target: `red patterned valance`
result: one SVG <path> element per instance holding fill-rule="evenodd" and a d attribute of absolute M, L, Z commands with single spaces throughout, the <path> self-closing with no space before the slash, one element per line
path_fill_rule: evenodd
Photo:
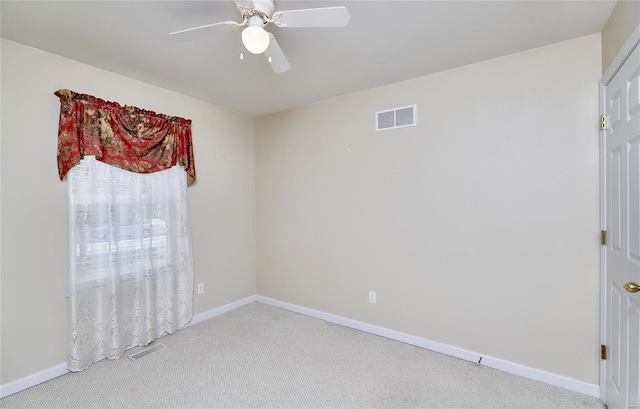
<path fill-rule="evenodd" d="M 97 160 L 125 170 L 141 173 L 151 173 L 170 168 L 176 165 L 184 166 L 188 176 L 188 185 L 194 182 L 196 178 L 191 133 L 191 120 L 169 116 L 129 106 L 122 106 L 114 102 L 105 101 L 89 95 L 76 93 L 69 90 L 60 90 L 54 93 L 60 98 L 61 105 L 58 140 L 58 166 L 60 179 L 86 155 L 95 155 Z"/>

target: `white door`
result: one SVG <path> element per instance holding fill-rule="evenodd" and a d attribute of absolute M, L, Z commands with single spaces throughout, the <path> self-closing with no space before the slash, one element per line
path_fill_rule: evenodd
<path fill-rule="evenodd" d="M 638 285 L 640 281 L 640 46 L 637 46 L 604 89 L 602 101 L 608 122 L 604 135 L 604 182 L 606 187 L 605 210 L 607 241 L 603 264 L 605 316 L 607 358 L 605 363 L 606 391 L 605 399 L 609 409 L 640 409 L 640 294 Z"/>

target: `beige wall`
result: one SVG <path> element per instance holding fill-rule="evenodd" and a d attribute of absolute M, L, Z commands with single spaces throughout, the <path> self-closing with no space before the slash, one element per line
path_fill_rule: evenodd
<path fill-rule="evenodd" d="M 53 92 L 61 87 L 140 107 L 192 119 L 198 183 L 189 188 L 194 239 L 196 283 L 205 282 L 206 294 L 195 298 L 195 315 L 256 293 L 255 241 L 257 237 L 259 294 L 416 335 L 592 383 L 598 384 L 598 135 L 593 119 L 598 117 L 598 81 L 601 74 L 600 35 L 593 35 L 307 106 L 257 119 L 253 119 L 209 104 L 2 39 L 1 102 L 1 224 L 0 385 L 65 362 L 67 335 L 67 184 L 57 179 L 55 153 L 59 103 Z M 374 111 L 418 103 L 418 127 L 374 133 Z M 378 291 L 378 304 L 367 303 L 368 290 Z M 254 231 L 257 209 L 258 231 Z"/>
<path fill-rule="evenodd" d="M 602 72 L 605 72 L 625 42 L 636 27 L 640 26 L 640 1 L 636 0 L 629 1 L 625 0 L 618 0 L 602 32 Z"/>
<path fill-rule="evenodd" d="M 256 119 L 258 294 L 354 319 L 596 384 L 599 379 L 599 297 L 598 84 L 601 74 L 600 34 L 596 34 L 266 116 Z M 374 111 L 417 103 L 418 126 L 383 132 L 374 132 Z M 377 291 L 377 304 L 368 304 L 368 290 Z"/>
<path fill-rule="evenodd" d="M 178 94 L 2 39 L 1 98 L 2 102 L 1 145 L 1 224 L 2 246 L 1 275 L 1 385 L 66 362 L 67 336 L 67 286 L 68 272 L 67 182 L 57 178 L 56 156 L 59 101 L 52 92 L 65 88 L 130 105 L 191 119 L 198 181 L 189 190 L 194 245 L 195 283 L 205 282 L 205 295 L 194 296 L 194 313 L 198 314 L 256 293 L 255 254 L 255 168 L 254 119 Z"/>

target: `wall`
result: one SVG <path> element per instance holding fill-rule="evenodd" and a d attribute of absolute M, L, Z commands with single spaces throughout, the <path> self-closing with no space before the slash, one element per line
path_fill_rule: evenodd
<path fill-rule="evenodd" d="M 56 159 L 59 100 L 52 93 L 63 87 L 111 100 L 193 120 L 192 131 L 198 180 L 189 190 L 193 234 L 195 283 L 205 282 L 205 295 L 194 296 L 194 314 L 198 314 L 256 293 L 255 252 L 255 164 L 254 119 L 216 106 L 3 39 L 2 44 L 1 97 L 2 101 L 1 180 L 2 189 L 1 210 L 2 259 L 1 264 L 1 385 L 66 362 L 67 336 L 68 229 L 67 202 L 67 182 L 58 180 Z"/>
<path fill-rule="evenodd" d="M 640 1 L 634 0 L 635 1 L 618 0 L 602 31 L 602 72 L 605 72 L 625 42 L 636 27 L 640 26 Z"/>
<path fill-rule="evenodd" d="M 256 119 L 258 294 L 451 345 L 598 385 L 599 301 L 598 81 L 601 75 L 600 34 L 596 34 L 266 116 Z M 374 112 L 417 102 L 418 126 L 375 133 Z M 368 290 L 377 291 L 377 304 L 368 303 Z"/>

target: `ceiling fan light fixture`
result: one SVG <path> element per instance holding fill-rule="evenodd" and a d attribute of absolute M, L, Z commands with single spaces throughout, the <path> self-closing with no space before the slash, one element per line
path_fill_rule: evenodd
<path fill-rule="evenodd" d="M 241 35 L 243 44 L 248 51 L 254 54 L 260 54 L 266 51 L 269 46 L 270 42 L 270 37 L 267 31 L 266 31 L 261 27 L 257 25 L 250 25 L 243 30 Z"/>

